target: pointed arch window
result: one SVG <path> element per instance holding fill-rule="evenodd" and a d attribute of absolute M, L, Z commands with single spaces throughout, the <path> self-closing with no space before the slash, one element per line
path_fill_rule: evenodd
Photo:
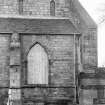
<path fill-rule="evenodd" d="M 56 1 L 52 0 L 50 2 L 50 14 L 51 16 L 55 16 L 55 2 Z"/>
<path fill-rule="evenodd" d="M 44 48 L 39 44 L 38 43 L 34 45 L 29 52 L 28 55 L 27 60 L 28 58 L 28 65 L 27 63 L 28 69 L 28 84 L 48 84 L 48 72 L 49 66 L 47 53 L 46 53 Z"/>

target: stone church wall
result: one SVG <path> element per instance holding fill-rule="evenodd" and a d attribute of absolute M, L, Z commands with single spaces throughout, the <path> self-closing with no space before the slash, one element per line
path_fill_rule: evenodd
<path fill-rule="evenodd" d="M 90 70 L 89 69 L 91 70 L 91 68 L 97 67 L 97 35 L 96 37 L 97 33 L 96 35 L 96 29 L 88 29 L 87 31 L 83 36 L 83 46 L 82 44 L 83 48 L 83 60 L 84 64 L 83 62 L 84 66 L 83 64 L 84 69 Z"/>
<path fill-rule="evenodd" d="M 23 65 L 22 74 L 22 81 L 21 79 L 22 86 L 26 85 L 27 81 L 26 62 L 26 54 L 29 50 L 30 46 L 32 46 L 35 42 L 39 42 L 46 50 L 48 54 L 51 75 L 50 76 L 50 81 L 51 85 L 56 86 L 56 85 L 60 86 L 62 85 L 67 87 L 68 86 L 73 86 L 75 81 L 74 74 L 74 63 L 73 65 L 74 59 L 74 44 L 73 35 L 69 36 L 53 35 L 29 35 L 29 36 L 24 34 L 23 36 L 22 34 L 23 46 L 22 44 L 23 49 L 22 52 L 23 56 L 22 61 Z M 82 12 L 78 13 L 76 9 L 75 11 L 74 5 L 72 5 L 70 0 L 55 0 L 55 16 L 60 17 L 66 17 L 70 16 L 71 18 L 70 19 L 75 25 L 82 35 L 81 47 L 82 59 L 83 68 L 82 69 L 83 72 L 88 72 L 88 69 L 90 73 L 94 72 L 97 66 L 97 27 L 91 26 L 90 22 L 88 25 L 89 20 L 85 19 L 84 21 L 82 15 L 84 15 Z M 17 15 L 19 15 L 19 12 L 21 9 L 23 15 L 38 16 L 50 16 L 50 0 L 19 0 L 22 2 L 19 4 L 18 0 L 0 0 L 0 14 Z M 9 51 L 9 34 L 0 34 L 0 89 L 0 105 L 6 104 L 7 100 L 8 94 L 9 79 L 12 81 L 15 77 L 11 78 L 9 78 L 9 63 L 10 56 Z M 96 88 L 94 89 L 95 85 L 99 84 L 103 86 L 104 82 L 96 81 L 96 76 L 94 79 L 96 84 L 92 87 L 94 81 L 92 81 L 90 77 L 87 77 L 91 80 L 87 81 L 87 78 L 83 80 L 83 85 L 87 85 L 83 88 L 81 88 L 80 95 L 80 104 L 83 105 L 92 105 L 93 103 L 93 99 L 98 97 L 97 96 L 97 92 Z M 12 23 L 11 18 L 10 21 L 1 22 L 0 31 L 4 33 L 7 32 L 13 33 L 9 29 L 13 30 L 15 26 L 16 30 L 14 31 L 20 30 L 20 33 L 24 27 L 26 27 L 24 31 L 24 32 L 28 33 L 29 32 L 33 33 L 36 28 L 30 28 L 29 29 L 27 19 L 24 24 L 25 25 L 20 26 L 21 21 L 17 20 L 16 22 L 18 26 L 17 27 L 15 23 Z M 45 95 L 49 94 L 49 89 L 37 89 L 26 88 L 22 90 L 22 93 L 23 99 L 31 97 L 35 99 L 37 95 L 41 96 Z M 50 95 L 55 96 L 57 95 L 60 96 L 74 97 L 74 93 L 73 89 L 61 88 L 59 89 L 51 89 L 50 94 Z M 13 84 L 11 81 L 10 85 L 14 86 L 19 84 L 20 85 L 19 83 Z M 15 60 L 16 61 L 12 54 L 11 55 L 14 61 L 10 61 L 12 64 Z M 37 31 L 37 32 L 41 31 L 39 27 Z M 11 71 L 15 75 L 13 71 L 14 69 L 10 71 L 12 75 Z M 57 31 L 59 30 L 55 30 L 55 34 Z M 21 8 L 19 11 L 19 7 L 21 7 Z M 88 85 L 90 82 L 90 86 Z M 30 24 L 33 26 L 35 25 Z"/>
<path fill-rule="evenodd" d="M 66 86 L 64 85 L 68 86 L 67 85 L 69 86 L 75 84 L 73 83 L 74 81 L 74 76 L 73 78 L 74 72 L 74 52 L 73 54 L 74 50 L 73 51 L 74 47 L 74 40 L 73 35 L 69 36 L 70 35 L 61 36 L 63 35 L 28 35 L 30 36 L 26 35 L 23 35 L 22 41 L 23 45 L 23 53 L 22 51 L 24 58 L 21 59 L 25 60 L 24 59 L 26 60 L 26 56 L 28 51 L 29 51 L 29 49 L 33 44 L 37 42 L 41 43 L 41 45 L 45 47 L 45 49 L 48 54 L 49 61 L 52 79 L 51 82 L 52 85 L 61 85 Z M 61 80 L 63 81 L 60 81 Z"/>
<path fill-rule="evenodd" d="M 89 20 L 84 20 L 82 16 L 82 15 L 86 15 L 84 14 L 83 13 L 81 9 L 81 12 L 78 12 L 73 4 L 71 6 L 71 12 L 72 18 L 71 20 L 74 24 L 76 28 L 77 26 L 77 29 L 79 29 L 82 35 L 81 41 L 81 45 L 82 49 L 81 50 L 82 56 L 83 72 L 90 70 L 88 69 L 92 70 L 92 68 L 97 67 L 98 62 L 97 57 L 97 27 L 90 23 L 88 23 L 86 22 L 91 20 L 87 19 Z"/>
<path fill-rule="evenodd" d="M 50 14 L 50 0 L 24 0 L 23 3 L 23 14 L 28 15 L 42 16 L 49 16 Z"/>
<path fill-rule="evenodd" d="M 9 76 L 9 70 L 8 72 L 9 68 L 9 53 L 10 55 L 9 50 L 9 41 L 10 43 L 9 37 L 11 37 L 7 34 L 0 34 L 0 86 L 3 87 L 7 87 L 8 86 Z"/>
<path fill-rule="evenodd" d="M 5 14 L 12 15 L 10 14 L 14 15 L 18 14 L 18 2 L 17 1 L 19 0 L 0 0 L 0 14 Z"/>
<path fill-rule="evenodd" d="M 88 14 L 86 14 L 86 12 L 82 6 L 81 8 L 81 4 L 76 2 L 71 5 L 71 10 L 72 18 L 71 20 L 74 24 L 80 31 L 82 35 L 81 42 L 81 46 L 82 50 L 81 48 L 82 60 L 82 70 L 81 68 L 82 73 L 88 73 L 86 74 L 91 76 L 86 77 L 85 75 L 84 78 L 81 78 L 81 88 L 79 92 L 79 95 L 80 103 L 78 104 L 83 105 L 93 105 L 94 103 L 94 98 L 95 98 L 99 97 L 97 95 L 97 89 L 96 85 L 103 84 L 102 82 L 98 82 L 96 79 L 96 77 L 92 77 L 92 76 L 97 70 L 97 61 L 98 63 L 97 54 L 97 27 Z M 94 78 L 94 81 L 92 81 L 92 78 Z M 77 0 L 73 0 L 75 1 Z M 78 7 L 78 11 L 77 9 Z M 97 82 L 94 82 L 95 81 Z"/>
<path fill-rule="evenodd" d="M 50 1 L 52 0 L 0 0 L 0 14 L 16 15 L 19 15 L 19 11 L 22 11 L 22 14 L 25 15 L 41 16 L 50 16 Z M 67 0 L 55 0 L 55 16 L 69 16 L 70 4 L 71 1 Z M 21 8 L 21 10 L 18 9 Z"/>
<path fill-rule="evenodd" d="M 8 99 L 8 93 L 9 79 L 9 58 L 10 52 L 9 54 L 9 49 L 10 35 L 8 34 L 0 34 L 0 105 L 5 105 Z"/>
<path fill-rule="evenodd" d="M 83 89 L 82 91 L 81 89 L 80 98 L 80 103 L 78 104 L 83 105 L 93 105 L 94 104 L 93 99 L 96 98 L 97 98 L 97 90 L 95 89 L 86 89 L 88 90 Z"/>
<path fill-rule="evenodd" d="M 77 13 L 77 10 L 73 7 L 75 7 L 72 2 L 73 1 L 67 0 L 56 0 L 55 3 L 55 16 L 63 16 L 67 17 L 72 15 L 72 20 L 71 18 L 72 23 L 74 21 L 75 24 L 82 33 L 83 38 L 82 45 L 82 56 L 83 66 L 84 70 L 92 67 L 96 67 L 97 65 L 97 43 L 96 45 L 97 41 L 96 30 L 94 27 L 88 26 L 86 24 L 82 19 L 80 15 L 83 13 L 81 11 L 81 14 Z M 37 16 L 50 16 L 50 0 L 20 0 L 20 2 L 24 2 L 22 3 L 23 7 L 21 7 L 23 10 L 23 15 L 28 15 L 32 16 L 30 15 Z M 18 15 L 19 13 L 19 0 L 11 1 L 13 0 L 0 0 L 0 14 L 15 14 L 13 15 L 17 14 Z"/>
<path fill-rule="evenodd" d="M 74 92 L 75 92 L 72 87 L 71 89 L 70 86 L 73 87 L 75 85 L 74 74 L 75 76 L 74 67 L 74 48 L 74 39 L 73 35 L 64 35 L 66 36 L 60 35 L 23 35 L 21 41 L 22 39 L 23 47 L 23 52 L 22 50 L 23 56 L 23 61 L 26 60 L 27 54 L 27 53 L 32 45 L 37 42 L 39 42 L 45 49 L 48 55 L 49 61 L 49 73 L 50 71 L 49 78 L 49 84 L 53 87 L 59 87 L 60 85 L 60 88 L 53 88 L 47 89 L 49 88 L 42 88 L 40 91 L 40 88 L 36 88 L 36 89 L 29 88 L 23 89 L 23 97 L 29 99 L 30 97 L 32 98 L 36 96 L 37 98 L 39 94 L 39 96 L 43 97 L 44 93 L 46 96 L 46 93 L 50 98 L 50 96 L 57 97 L 69 97 L 73 98 L 74 96 Z M 24 83 L 23 86 L 25 85 L 29 85 L 27 83 L 27 73 L 26 64 L 25 66 L 23 62 L 23 67 L 24 67 L 22 71 L 23 71 L 23 76 L 22 83 Z M 43 93 L 39 93 L 42 92 L 44 92 Z M 64 88 L 65 87 L 67 88 Z"/>

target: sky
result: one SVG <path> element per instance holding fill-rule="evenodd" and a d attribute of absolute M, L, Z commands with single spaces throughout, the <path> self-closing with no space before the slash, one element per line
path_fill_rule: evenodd
<path fill-rule="evenodd" d="M 97 39 L 98 45 L 98 65 L 99 67 L 103 67 L 104 66 L 105 68 L 105 35 L 104 35 L 105 33 L 104 29 L 105 31 L 105 22 L 102 22 L 102 17 L 105 13 L 105 0 L 79 0 L 85 9 L 86 9 L 90 16 L 91 16 L 98 26 L 98 41 Z"/>

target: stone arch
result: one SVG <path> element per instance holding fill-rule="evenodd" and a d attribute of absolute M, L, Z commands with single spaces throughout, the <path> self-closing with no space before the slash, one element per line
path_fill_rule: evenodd
<path fill-rule="evenodd" d="M 27 56 L 27 62 L 28 60 L 27 65 L 27 69 L 28 73 L 27 71 L 28 75 L 27 73 L 28 79 L 28 84 L 48 84 L 48 78 L 49 66 L 48 57 L 46 52 L 44 48 L 43 49 L 43 45 L 42 47 L 39 43 L 37 43 L 33 46 L 32 46 Z"/>

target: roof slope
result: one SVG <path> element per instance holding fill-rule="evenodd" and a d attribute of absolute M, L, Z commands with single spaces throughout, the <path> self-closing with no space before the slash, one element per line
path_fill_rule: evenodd
<path fill-rule="evenodd" d="M 16 18 L 18 19 L 14 18 L 0 18 L 0 32 L 3 33 L 3 32 L 6 33 L 10 33 L 16 31 L 20 33 L 45 33 L 45 34 L 47 33 L 50 34 L 48 33 L 53 34 L 79 34 L 78 30 L 74 27 L 74 25 L 68 20 L 70 19 L 20 19 Z"/>
<path fill-rule="evenodd" d="M 81 17 L 89 28 L 90 27 L 96 28 L 97 26 L 93 19 L 91 17 L 85 9 L 78 0 L 73 0 L 73 4 L 77 12 L 79 13 Z"/>

